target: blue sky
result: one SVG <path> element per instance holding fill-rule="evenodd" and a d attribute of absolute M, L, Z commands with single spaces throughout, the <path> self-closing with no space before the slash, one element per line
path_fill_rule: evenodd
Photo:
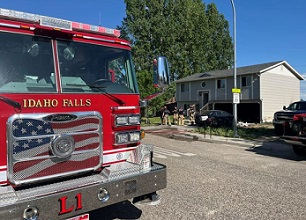
<path fill-rule="evenodd" d="M 306 28 L 305 24 L 306 18 L 306 0 L 283 1 L 277 0 L 254 0 L 250 1 L 242 0 L 234 0 L 236 11 L 237 62 L 237 67 L 276 61 L 286 60 L 293 68 L 306 78 Z M 90 0 L 86 1 L 82 0 L 54 0 L 50 1 L 42 0 L 0 0 L 0 7 L 55 17 L 113 28 L 120 24 L 125 14 L 125 5 L 123 0 Z M 205 3 L 215 2 L 220 13 L 224 14 L 225 18 L 229 21 L 231 33 L 232 33 L 233 19 L 231 0 L 204 0 Z M 306 99 L 306 81 L 301 81 L 301 98 Z"/>

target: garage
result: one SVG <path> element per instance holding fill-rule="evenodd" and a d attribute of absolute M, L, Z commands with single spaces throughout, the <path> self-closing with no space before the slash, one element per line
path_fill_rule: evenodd
<path fill-rule="evenodd" d="M 241 104 L 237 104 L 237 117 L 238 121 L 246 122 L 251 123 L 260 123 L 260 104 L 258 103 L 239 103 Z M 214 105 L 214 109 L 223 110 L 233 114 L 233 104 L 231 103 L 215 103 Z"/>

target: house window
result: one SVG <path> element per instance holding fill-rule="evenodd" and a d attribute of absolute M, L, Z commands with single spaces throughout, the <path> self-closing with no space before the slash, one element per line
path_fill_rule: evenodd
<path fill-rule="evenodd" d="M 181 84 L 181 92 L 189 92 L 189 88 L 188 84 Z"/>
<path fill-rule="evenodd" d="M 201 82 L 201 87 L 204 88 L 206 87 L 206 82 L 204 81 Z"/>
<path fill-rule="evenodd" d="M 246 76 L 242 77 L 242 87 L 247 87 L 251 86 L 252 81 L 252 77 L 250 76 Z"/>
<path fill-rule="evenodd" d="M 217 82 L 217 89 L 224 89 L 225 87 L 225 81 L 226 83 L 225 79 L 218 79 Z"/>

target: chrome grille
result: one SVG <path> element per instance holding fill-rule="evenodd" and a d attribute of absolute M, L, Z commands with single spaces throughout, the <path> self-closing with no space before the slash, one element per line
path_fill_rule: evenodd
<path fill-rule="evenodd" d="M 8 129 L 8 157 L 9 181 L 15 185 L 19 185 L 24 183 L 35 182 L 52 178 L 71 175 L 82 172 L 98 169 L 102 163 L 102 137 L 101 130 L 102 118 L 99 112 L 83 112 L 48 114 L 17 114 L 9 118 L 7 125 Z M 75 150 L 65 158 L 61 158 L 53 154 L 51 150 L 53 144 L 56 139 L 65 137 L 73 138 Z"/>

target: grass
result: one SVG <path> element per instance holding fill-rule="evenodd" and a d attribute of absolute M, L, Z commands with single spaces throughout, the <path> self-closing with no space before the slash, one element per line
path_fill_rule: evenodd
<path fill-rule="evenodd" d="M 141 120 L 141 125 L 142 127 L 145 126 L 160 125 L 161 124 L 161 120 L 160 117 L 156 117 L 148 118 L 150 122 L 151 123 L 146 123 L 146 119 L 144 116 Z M 173 120 L 173 118 L 174 117 L 170 116 L 170 121 L 172 124 Z"/>
<path fill-rule="evenodd" d="M 237 133 L 240 138 L 251 140 L 266 138 L 271 138 L 269 137 L 275 136 L 273 125 L 270 123 L 264 123 L 262 124 L 256 124 L 250 125 L 247 127 L 238 127 L 237 129 Z M 193 131 L 195 132 L 208 135 L 215 135 L 227 137 L 234 137 L 234 132 L 232 128 L 222 127 L 216 128 L 214 127 L 210 128 L 199 127 Z M 160 125 L 161 122 L 160 117 L 152 117 L 154 118 L 149 118 L 150 124 L 146 123 L 146 118 L 142 118 L 141 125 L 141 126 L 145 126 Z M 170 116 L 170 120 L 172 123 L 172 116 Z"/>

